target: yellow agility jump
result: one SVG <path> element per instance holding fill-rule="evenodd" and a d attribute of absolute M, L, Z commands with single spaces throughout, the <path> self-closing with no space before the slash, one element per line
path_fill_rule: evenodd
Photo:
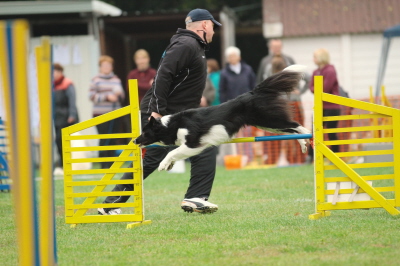
<path fill-rule="evenodd" d="M 319 75 L 315 80 L 314 123 L 315 163 L 314 167 L 315 183 L 315 195 L 316 213 L 309 216 L 310 219 L 317 219 L 325 216 L 329 216 L 331 210 L 378 208 L 383 208 L 392 215 L 399 215 L 400 213 L 396 208 L 400 206 L 400 138 L 386 137 L 376 137 L 368 139 L 355 139 L 331 141 L 324 141 L 324 133 L 351 132 L 364 131 L 391 130 L 393 136 L 399 136 L 400 132 L 400 110 L 393 108 L 346 98 L 334 95 L 323 93 L 323 78 Z M 330 129 L 323 129 L 323 121 L 344 120 L 369 119 L 374 119 L 376 118 L 390 118 L 391 125 L 376 125 L 364 127 L 354 127 Z M 367 143 L 392 143 L 393 149 L 386 150 L 364 151 L 334 153 L 326 146 L 333 145 Z M 358 115 L 351 115 L 331 117 L 323 117 L 322 110 L 322 101 L 330 102 L 341 105 L 360 109 L 372 112 L 372 114 Z M 346 163 L 340 158 L 354 156 L 363 156 L 384 155 L 393 154 L 393 162 L 349 164 Z M 393 167 L 393 174 L 377 175 L 366 175 L 362 176 L 353 169 L 362 168 L 376 168 L 379 167 Z M 389 180 L 393 181 L 393 186 L 385 187 L 374 187 L 370 184 L 372 180 Z M 330 170 L 341 170 L 341 176 L 335 177 L 326 177 L 325 173 Z M 372 199 L 356 201 L 355 196 L 361 193 L 365 193 Z M 385 192 L 394 192 L 394 198 L 386 198 L 380 193 Z M 337 202 L 336 200 L 341 195 L 347 195 L 346 201 Z M 344 188 L 345 182 L 353 182 L 354 188 Z M 330 161 L 333 165 L 324 165 L 324 157 Z M 332 183 L 337 187 L 334 189 L 328 189 L 328 183 Z"/>
<path fill-rule="evenodd" d="M 131 105 L 71 126 L 62 130 L 63 142 L 64 183 L 66 223 L 74 225 L 81 223 L 128 222 L 134 222 L 128 225 L 128 228 L 144 224 L 152 222 L 144 220 L 143 187 L 141 149 L 131 141 L 126 145 L 122 145 L 83 147 L 71 147 L 71 140 L 82 139 L 126 138 L 133 139 L 140 135 L 141 130 L 138 97 L 138 93 L 130 93 L 130 101 Z M 130 114 L 132 128 L 131 133 L 119 134 L 85 135 L 73 136 L 72 134 L 107 121 L 121 117 Z M 101 150 L 124 150 L 118 157 L 100 158 L 89 158 L 73 159 L 73 153 L 79 151 L 98 151 Z M 113 165 L 108 169 L 73 170 L 71 165 L 75 163 L 96 162 L 101 162 L 103 161 L 114 161 Z M 97 208 L 104 208 L 111 207 L 120 208 L 125 207 L 134 208 L 134 212 L 130 214 L 112 215 L 97 215 Z M 112 195 L 125 196 L 132 196 L 133 202 L 119 203 L 112 204 L 96 203 L 98 197 L 112 196 Z M 105 192 L 107 185 L 115 185 L 118 184 L 133 184 L 135 191 L 115 192 Z M 97 174 L 102 174 L 101 180 L 96 181 L 84 181 L 81 179 L 75 179 L 80 175 L 94 175 Z M 133 179 L 129 180 L 113 180 L 117 173 L 133 172 Z M 137 91 L 137 80 L 129 80 L 129 89 Z M 77 192 L 79 187 L 94 187 L 91 192 Z M 133 168 L 122 168 L 126 162 L 133 161 Z M 94 209 L 96 213 L 95 215 L 88 213 L 89 209 Z"/>

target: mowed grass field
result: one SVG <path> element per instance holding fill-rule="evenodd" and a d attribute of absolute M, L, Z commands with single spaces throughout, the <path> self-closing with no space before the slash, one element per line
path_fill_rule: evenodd
<path fill-rule="evenodd" d="M 152 224 L 126 230 L 126 223 L 102 224 L 83 224 L 74 229 L 65 224 L 63 198 L 63 180 L 56 180 L 56 213 L 58 260 L 59 265 L 226 265 L 400 265 L 400 220 L 390 215 L 383 209 L 333 211 L 332 216 L 317 220 L 309 220 L 308 215 L 314 213 L 314 201 L 313 166 L 304 166 L 258 170 L 245 170 L 227 171 L 222 167 L 218 169 L 210 201 L 219 205 L 219 211 L 213 214 L 184 213 L 179 207 L 188 183 L 188 169 L 186 174 L 176 174 L 156 172 L 145 181 L 145 201 L 146 219 L 152 220 Z M 0 265 L 17 265 L 17 247 L 15 237 L 14 215 L 12 211 L 11 197 L 10 193 L 0 193 L 0 242 L 1 254 Z M 375 169 L 377 174 L 392 170 L 384 169 Z"/>

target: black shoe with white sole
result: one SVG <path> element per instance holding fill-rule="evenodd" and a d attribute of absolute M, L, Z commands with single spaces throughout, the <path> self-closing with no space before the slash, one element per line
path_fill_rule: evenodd
<path fill-rule="evenodd" d="M 122 213 L 121 209 L 117 208 L 118 209 L 109 209 L 107 212 L 106 210 L 102 208 L 98 208 L 98 214 L 103 215 L 118 215 Z"/>
<path fill-rule="evenodd" d="M 184 199 L 181 204 L 181 208 L 186 212 L 190 212 L 190 213 L 194 212 L 205 213 L 213 213 L 217 211 L 218 210 L 218 206 L 205 200 L 202 198 L 191 198 L 189 199 Z"/>

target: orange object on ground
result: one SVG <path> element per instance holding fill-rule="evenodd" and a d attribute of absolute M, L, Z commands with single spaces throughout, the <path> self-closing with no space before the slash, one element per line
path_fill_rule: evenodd
<path fill-rule="evenodd" d="M 224 163 L 227 170 L 241 169 L 242 167 L 242 156 L 240 155 L 228 155 L 224 156 Z"/>

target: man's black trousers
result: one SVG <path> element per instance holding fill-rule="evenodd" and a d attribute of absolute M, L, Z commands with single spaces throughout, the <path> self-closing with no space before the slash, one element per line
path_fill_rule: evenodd
<path fill-rule="evenodd" d="M 208 198 L 211 192 L 212 187 L 215 175 L 216 163 L 216 157 L 218 149 L 217 147 L 210 147 L 202 152 L 201 154 L 189 158 L 191 165 L 191 176 L 189 186 L 184 198 L 189 198 L 200 197 Z M 160 163 L 170 151 L 176 147 L 157 147 L 147 149 L 146 153 L 143 160 L 143 179 L 147 178 L 153 171 L 157 169 Z M 104 203 L 121 203 L 128 202 L 129 196 L 110 196 L 105 199 Z M 115 188 L 111 191 L 132 191 L 133 187 L 133 184 L 120 184 L 115 186 Z M 127 179 L 132 179 L 133 173 L 125 173 L 120 180 Z M 110 209 L 105 208 L 105 212 Z"/>

